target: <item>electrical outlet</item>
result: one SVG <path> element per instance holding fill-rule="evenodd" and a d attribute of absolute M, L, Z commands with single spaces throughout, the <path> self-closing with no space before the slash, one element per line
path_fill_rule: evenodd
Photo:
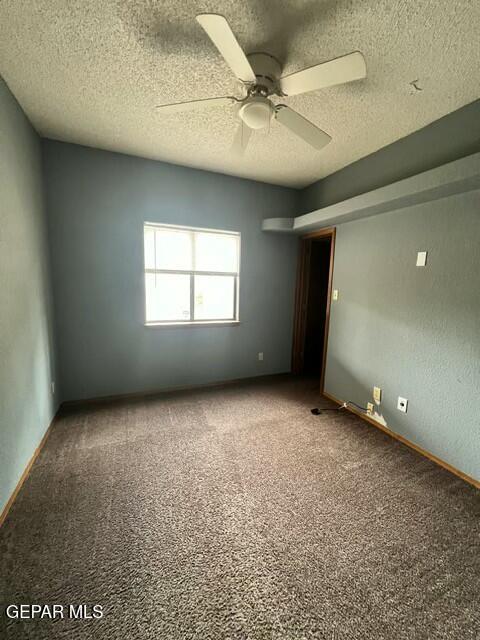
<path fill-rule="evenodd" d="M 369 415 L 373 415 L 374 413 L 374 404 L 369 402 L 367 404 L 367 414 Z"/>
<path fill-rule="evenodd" d="M 397 409 L 402 412 L 406 413 L 407 412 L 408 404 L 408 399 L 402 397 L 398 397 L 397 405 Z"/>
<path fill-rule="evenodd" d="M 373 389 L 373 398 L 376 404 L 379 405 L 381 402 L 381 388 L 374 386 Z"/>
<path fill-rule="evenodd" d="M 332 299 L 336 301 L 337 299 L 338 301 L 339 293 L 338 289 L 334 289 L 332 295 Z"/>
<path fill-rule="evenodd" d="M 51 381 L 51 392 L 53 396 L 55 393 L 55 381 Z"/>
<path fill-rule="evenodd" d="M 264 360 L 264 356 L 263 352 L 259 352 L 258 355 L 258 359 L 259 361 L 263 361 Z"/>

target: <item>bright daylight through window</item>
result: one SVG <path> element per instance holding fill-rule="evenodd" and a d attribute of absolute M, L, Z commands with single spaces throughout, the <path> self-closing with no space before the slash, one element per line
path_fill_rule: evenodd
<path fill-rule="evenodd" d="M 144 223 L 146 318 L 146 324 L 192 324 L 238 322 L 240 242 L 240 233 Z"/>

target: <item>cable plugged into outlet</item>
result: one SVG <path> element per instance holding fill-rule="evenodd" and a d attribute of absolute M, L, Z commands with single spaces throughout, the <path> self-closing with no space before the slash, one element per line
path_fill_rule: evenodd
<path fill-rule="evenodd" d="M 358 410 L 362 411 L 366 413 L 367 412 L 367 408 L 359 405 L 352 401 L 346 401 L 337 409 L 341 410 L 344 409 L 348 409 L 349 405 L 354 407 Z"/>

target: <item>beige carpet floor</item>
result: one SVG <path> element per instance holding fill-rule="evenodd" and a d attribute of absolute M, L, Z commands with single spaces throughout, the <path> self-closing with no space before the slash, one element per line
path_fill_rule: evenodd
<path fill-rule="evenodd" d="M 329 411 L 314 417 L 309 409 L 325 405 L 312 381 L 284 378 L 112 403 L 65 412 L 57 422 L 0 532 L 1 632 L 8 638 L 261 640 L 354 639 L 371 640 L 478 639 L 480 626 L 480 492 L 347 412 Z M 6 621 L 4 606 L 15 603 L 102 605 L 104 616 L 100 620 Z"/>

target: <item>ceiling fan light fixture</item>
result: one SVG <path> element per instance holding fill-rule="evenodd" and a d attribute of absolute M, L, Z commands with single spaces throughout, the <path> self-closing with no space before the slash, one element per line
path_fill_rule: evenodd
<path fill-rule="evenodd" d="M 256 130 L 266 128 L 269 124 L 274 112 L 271 101 L 266 98 L 257 96 L 246 99 L 248 100 L 240 107 L 239 114 L 245 124 L 250 128 Z"/>

